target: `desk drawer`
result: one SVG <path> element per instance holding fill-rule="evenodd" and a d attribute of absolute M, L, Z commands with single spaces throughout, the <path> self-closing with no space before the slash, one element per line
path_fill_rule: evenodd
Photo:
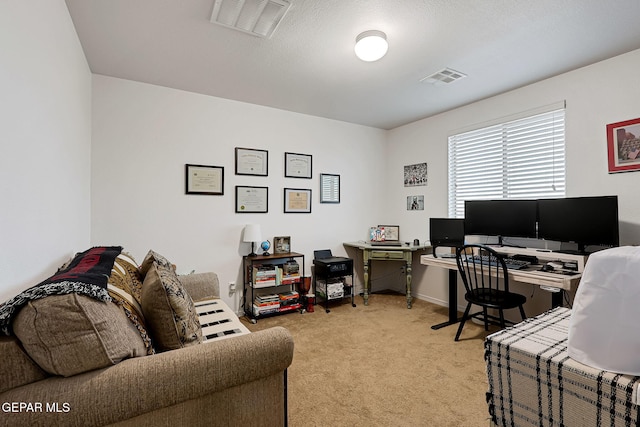
<path fill-rule="evenodd" d="M 402 260 L 404 259 L 404 255 L 403 251 L 390 251 L 378 250 L 374 250 L 372 251 L 371 252 L 371 259 L 379 259 L 398 260 Z"/>

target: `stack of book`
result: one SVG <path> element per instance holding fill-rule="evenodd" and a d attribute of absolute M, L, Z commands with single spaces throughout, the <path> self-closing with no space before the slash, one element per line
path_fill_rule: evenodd
<path fill-rule="evenodd" d="M 276 266 L 272 265 L 260 265 L 253 268 L 253 282 L 254 288 L 261 288 L 274 286 L 278 285 L 278 272 Z"/>
<path fill-rule="evenodd" d="M 299 293 L 296 291 L 291 291 L 287 292 L 283 292 L 278 295 L 280 304 L 279 312 L 293 310 L 300 308 L 302 306 L 299 302 Z"/>
<path fill-rule="evenodd" d="M 280 300 L 279 295 L 275 294 L 268 295 L 259 295 L 255 297 L 253 307 L 254 315 L 257 316 L 272 313 L 278 312 L 280 309 Z"/>

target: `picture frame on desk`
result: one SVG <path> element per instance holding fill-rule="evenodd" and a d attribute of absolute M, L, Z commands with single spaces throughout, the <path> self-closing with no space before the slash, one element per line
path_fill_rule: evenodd
<path fill-rule="evenodd" d="M 275 236 L 274 239 L 274 253 L 278 254 L 291 253 L 291 245 L 290 236 Z"/>
<path fill-rule="evenodd" d="M 606 126 L 607 134 L 608 156 L 608 168 L 609 173 L 636 171 L 640 170 L 640 118 L 609 124 Z"/>

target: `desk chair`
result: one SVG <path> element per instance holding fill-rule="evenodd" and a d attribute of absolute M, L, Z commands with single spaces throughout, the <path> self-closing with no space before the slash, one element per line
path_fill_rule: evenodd
<path fill-rule="evenodd" d="M 519 308 L 522 319 L 526 318 L 523 306 L 527 299 L 524 295 L 514 293 L 509 291 L 509 279 L 507 267 L 503 257 L 490 247 L 477 244 L 468 244 L 457 248 L 456 253 L 457 266 L 466 290 L 465 299 L 468 303 L 456 334 L 454 341 L 458 341 L 463 328 L 466 321 L 474 317 L 482 319 L 487 331 L 489 323 L 505 328 L 507 322 L 513 325 L 513 322 L 505 321 L 503 310 Z M 469 315 L 472 304 L 482 306 L 482 311 Z M 488 313 L 488 308 L 499 310 L 499 318 Z M 495 261 L 491 263 L 480 263 L 478 256 Z"/>

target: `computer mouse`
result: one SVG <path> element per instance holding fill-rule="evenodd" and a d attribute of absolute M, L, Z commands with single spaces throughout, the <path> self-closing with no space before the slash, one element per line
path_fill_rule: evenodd
<path fill-rule="evenodd" d="M 546 264 L 544 265 L 543 265 L 541 270 L 545 272 L 551 272 L 555 270 L 555 269 L 552 265 Z"/>

